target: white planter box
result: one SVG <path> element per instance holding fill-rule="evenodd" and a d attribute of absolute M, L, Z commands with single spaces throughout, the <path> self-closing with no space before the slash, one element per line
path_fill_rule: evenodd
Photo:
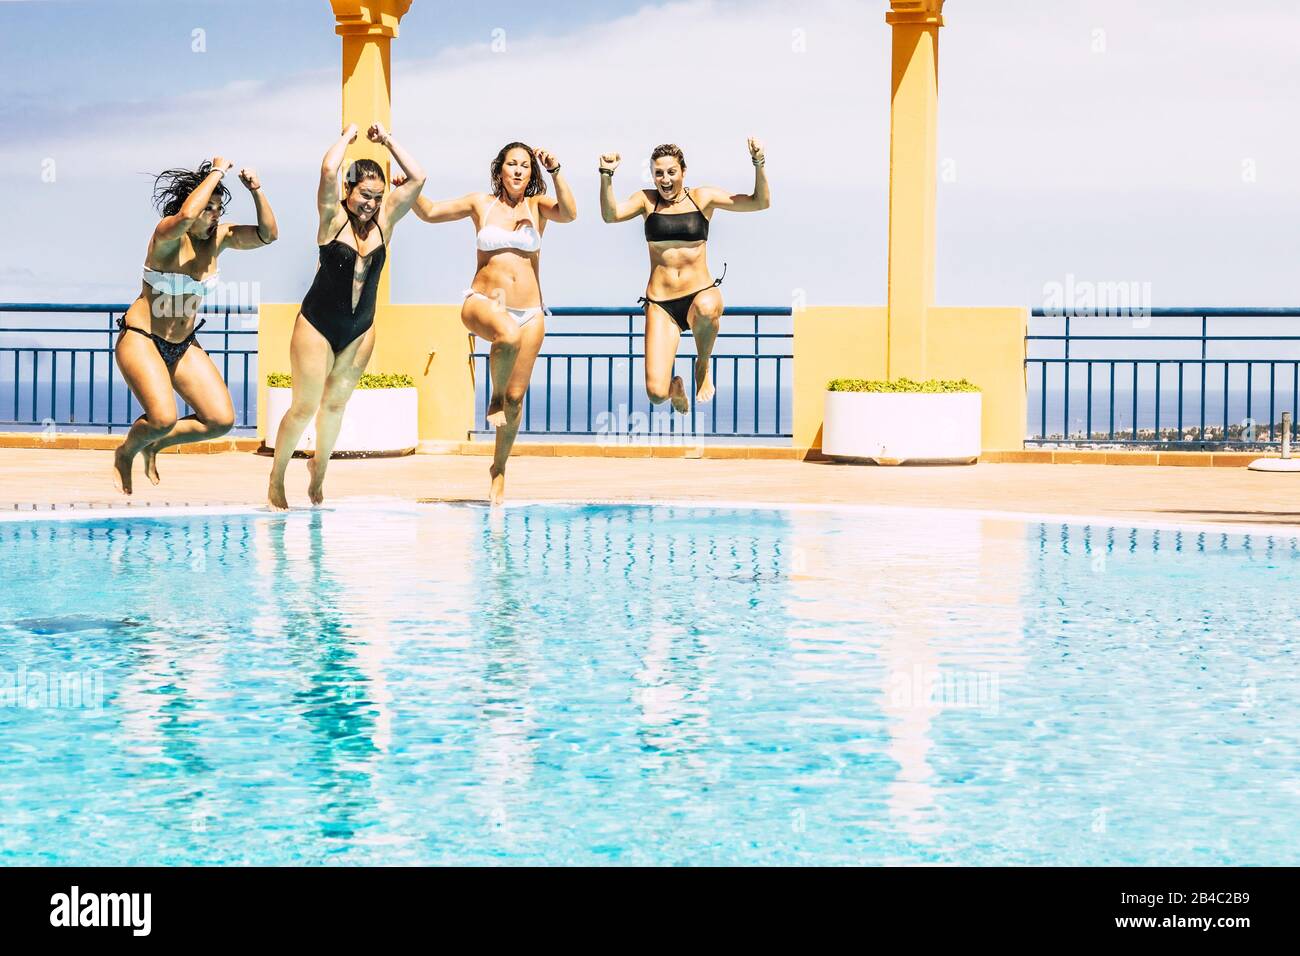
<path fill-rule="evenodd" d="M 869 459 L 883 465 L 910 463 L 973 463 L 981 452 L 981 396 L 980 392 L 912 393 L 828 392 L 826 396 L 822 440 L 822 453 L 835 458 Z"/>
<path fill-rule="evenodd" d="M 418 391 L 414 387 L 390 389 L 355 389 L 347 404 L 334 452 L 385 455 L 407 454 L 418 446 Z M 281 421 L 291 404 L 292 389 L 269 386 L 267 390 L 267 423 L 266 448 L 273 448 Z M 314 419 L 303 432 L 295 450 L 314 453 L 316 442 Z"/>

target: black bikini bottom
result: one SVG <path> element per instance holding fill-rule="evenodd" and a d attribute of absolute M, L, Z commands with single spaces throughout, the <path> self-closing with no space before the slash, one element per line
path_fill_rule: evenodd
<path fill-rule="evenodd" d="M 683 296 L 668 300 L 656 300 L 646 297 L 642 297 L 637 300 L 639 304 L 651 303 L 659 306 L 666 311 L 682 331 L 689 331 L 688 317 L 691 306 L 695 298 L 702 292 L 721 285 L 726 273 L 726 263 L 724 263 L 723 274 L 710 285 Z"/>
<path fill-rule="evenodd" d="M 137 327 L 126 325 L 124 316 L 117 319 L 117 326 L 120 330 L 133 331 L 146 336 L 152 339 L 159 353 L 169 370 L 174 369 L 191 344 L 203 349 L 196 341 L 196 333 L 205 323 L 207 319 L 201 319 L 187 337 L 179 342 L 173 342 L 158 335 Z"/>

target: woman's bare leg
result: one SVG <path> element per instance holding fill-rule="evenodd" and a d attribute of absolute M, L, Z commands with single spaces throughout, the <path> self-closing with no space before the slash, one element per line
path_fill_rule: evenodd
<path fill-rule="evenodd" d="M 469 295 L 462 306 L 462 322 L 469 331 L 490 343 L 489 367 L 492 391 L 487 410 L 487 421 L 493 428 L 501 428 L 506 422 L 503 407 L 503 392 L 517 358 L 520 339 L 519 325 L 499 301 Z"/>
<path fill-rule="evenodd" d="M 292 379 L 292 404 L 281 420 L 275 441 L 274 458 L 268 486 L 268 502 L 272 508 L 283 510 L 288 508 L 284 485 L 287 468 L 301 435 L 319 408 L 326 379 L 333 365 L 334 355 L 328 342 L 300 313 L 296 320 L 290 343 L 290 359 Z"/>
<path fill-rule="evenodd" d="M 694 373 L 697 402 L 702 403 L 710 402 L 715 392 L 711 377 L 711 356 L 720 328 L 720 319 L 725 308 L 720 291 L 715 287 L 700 292 L 693 302 L 687 321 L 691 328 L 697 354 L 694 365 Z"/>
<path fill-rule="evenodd" d="M 316 439 L 314 456 L 307 463 L 310 476 L 308 494 L 313 505 L 323 504 L 323 483 L 333 449 L 336 443 L 347 402 L 366 368 L 373 352 L 376 330 L 373 326 L 335 356 L 332 367 L 325 380 L 323 392 L 316 418 Z"/>
<path fill-rule="evenodd" d="M 505 476 L 506 465 L 520 426 L 522 415 L 522 404 L 528 388 L 535 360 L 539 352 L 545 335 L 544 316 L 539 314 L 519 330 L 520 340 L 516 359 L 504 387 L 503 402 L 504 424 L 496 429 L 494 455 L 490 471 L 491 484 L 489 501 L 493 505 L 501 504 L 504 498 Z"/>
<path fill-rule="evenodd" d="M 177 423 L 176 406 L 171 379 L 166 366 L 152 340 L 138 333 L 122 330 L 115 347 L 116 361 L 125 381 L 144 411 L 134 423 L 114 455 L 114 482 L 120 492 L 132 494 L 132 468 L 135 455 L 144 447 L 169 433 Z"/>
<path fill-rule="evenodd" d="M 683 414 L 688 413 L 690 406 L 681 377 L 673 375 L 673 367 L 682 331 L 663 308 L 652 303 L 646 303 L 645 349 L 645 375 L 647 396 L 654 406 L 670 400 L 674 409 Z"/>
<path fill-rule="evenodd" d="M 228 388 L 210 357 L 198 345 L 191 345 L 172 371 L 171 382 L 176 392 L 194 409 L 194 413 L 178 420 L 175 426 L 168 434 L 142 449 L 141 454 L 146 474 L 152 483 L 157 484 L 160 479 L 156 464 L 156 455 L 166 447 L 221 437 L 231 430 L 234 423 L 234 411 Z"/>

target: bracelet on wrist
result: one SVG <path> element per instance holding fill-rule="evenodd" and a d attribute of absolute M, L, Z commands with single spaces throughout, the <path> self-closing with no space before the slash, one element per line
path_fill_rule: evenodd
<path fill-rule="evenodd" d="M 607 174 L 611 176 L 614 174 L 614 170 L 607 168 L 599 167 L 599 172 L 602 174 Z"/>
<path fill-rule="evenodd" d="M 557 164 L 554 168 L 550 168 L 546 169 L 549 174 L 554 175 L 560 171 L 562 164 Z"/>

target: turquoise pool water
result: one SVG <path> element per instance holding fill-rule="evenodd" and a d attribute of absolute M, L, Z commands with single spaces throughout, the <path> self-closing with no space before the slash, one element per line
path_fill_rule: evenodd
<path fill-rule="evenodd" d="M 954 512 L 528 505 L 503 510 L 440 504 L 331 510 L 0 522 L 0 864 L 425 864 L 457 863 L 762 864 L 1295 864 L 1300 837 L 1300 678 L 1290 586 L 1300 567 L 1295 539 L 1003 521 Z"/>

